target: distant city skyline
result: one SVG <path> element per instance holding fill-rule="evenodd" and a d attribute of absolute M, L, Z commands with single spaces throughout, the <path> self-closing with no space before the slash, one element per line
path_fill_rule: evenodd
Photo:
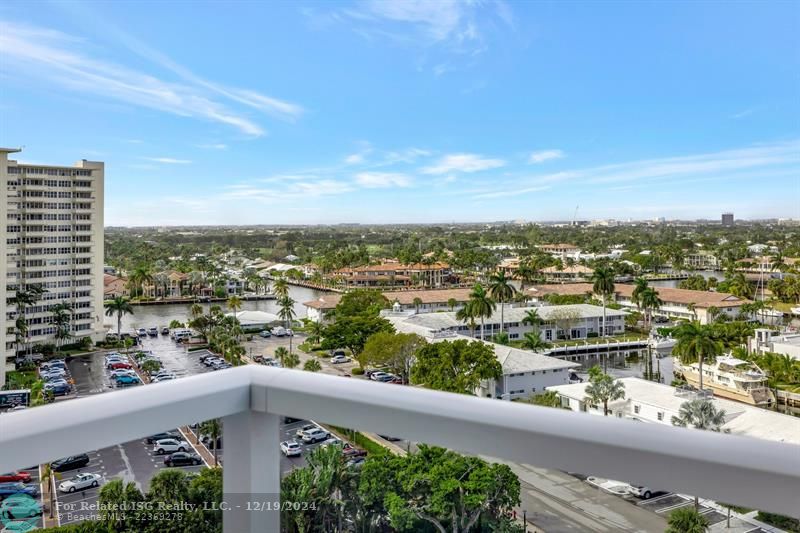
<path fill-rule="evenodd" d="M 77 156 L 105 162 L 107 226 L 427 223 L 573 220 L 584 220 L 719 219 L 722 212 L 734 212 L 736 220 L 800 217 L 800 58 L 795 41 L 800 29 L 797 5 L 789 2 L 624 4 L 595 2 L 555 3 L 424 1 L 386 2 L 234 4 L 223 12 L 209 2 L 194 5 L 190 27 L 182 4 L 160 3 L 155 14 L 152 5 L 76 2 L 48 3 L 6 2 L 0 12 L 0 146 L 25 147 L 18 160 L 70 166 Z"/>

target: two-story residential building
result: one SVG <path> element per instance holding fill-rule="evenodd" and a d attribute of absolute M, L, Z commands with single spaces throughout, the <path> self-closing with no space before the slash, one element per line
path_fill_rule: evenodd
<path fill-rule="evenodd" d="M 109 274 L 104 274 L 104 299 L 109 300 L 120 296 L 125 297 L 129 296 L 128 280 L 124 278 Z"/>
<path fill-rule="evenodd" d="M 449 265 L 442 262 L 405 264 L 397 262 L 386 262 L 381 264 L 339 269 L 332 273 L 333 279 L 343 282 L 348 287 L 369 287 L 421 285 L 427 287 L 441 287 L 451 272 Z"/>
<path fill-rule="evenodd" d="M 545 253 L 557 258 L 570 258 L 577 259 L 580 254 L 580 248 L 574 244 L 564 243 L 555 243 L 551 244 L 545 244 L 537 245 L 536 248 Z"/>
<path fill-rule="evenodd" d="M 688 253 L 685 258 L 685 265 L 689 268 L 699 270 L 716 270 L 720 268 L 720 260 L 712 253 L 705 250 L 701 250 Z"/>

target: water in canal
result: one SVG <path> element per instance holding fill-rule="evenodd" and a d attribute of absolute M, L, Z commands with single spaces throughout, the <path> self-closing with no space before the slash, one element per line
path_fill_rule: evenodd
<path fill-rule="evenodd" d="M 122 332 L 129 332 L 138 328 L 161 327 L 166 326 L 173 320 L 184 322 L 188 319 L 190 303 L 183 304 L 145 305 L 133 305 L 134 315 L 125 315 L 122 319 Z M 289 295 L 295 301 L 294 310 L 298 319 L 306 317 L 306 308 L 302 303 L 317 299 L 321 296 L 330 293 L 304 287 L 290 286 Z M 258 310 L 277 314 L 279 308 L 275 300 L 242 300 L 242 310 Z M 111 317 L 105 316 L 104 321 L 110 332 L 116 332 L 116 316 Z M 225 302 L 201 303 L 206 312 L 211 305 L 220 305 L 224 311 L 229 312 L 225 307 Z"/>

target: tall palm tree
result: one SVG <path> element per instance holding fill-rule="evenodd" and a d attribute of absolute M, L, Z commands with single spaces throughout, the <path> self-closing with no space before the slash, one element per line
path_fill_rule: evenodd
<path fill-rule="evenodd" d="M 17 287 L 13 297 L 8 300 L 8 303 L 17 306 L 17 318 L 15 322 L 15 335 L 16 349 L 19 350 L 19 342 L 27 339 L 29 329 L 26 317 L 26 309 L 39 301 L 46 290 L 39 284 L 28 285 L 24 288 Z"/>
<path fill-rule="evenodd" d="M 468 326 L 470 330 L 473 337 L 474 337 L 477 325 L 475 321 L 475 315 L 472 307 L 468 301 L 463 307 L 457 311 L 455 316 L 457 320 L 462 321 Z"/>
<path fill-rule="evenodd" d="M 655 289 L 647 287 L 640 295 L 640 300 L 639 304 L 645 313 L 646 322 L 648 326 L 651 324 L 652 312 L 660 309 L 664 302 L 660 298 L 658 293 Z"/>
<path fill-rule="evenodd" d="M 415 297 L 413 300 L 413 304 L 415 308 L 415 313 L 419 314 L 419 309 L 422 304 L 423 304 L 423 300 L 419 297 Z"/>
<path fill-rule="evenodd" d="M 454 311 L 452 310 L 458 305 L 458 301 L 454 298 L 449 298 L 447 302 L 448 307 L 450 311 Z"/>
<path fill-rule="evenodd" d="M 57 479 L 61 479 L 61 474 L 53 470 L 52 469 L 50 463 L 46 463 L 42 466 L 40 482 L 49 488 L 50 501 L 49 502 L 49 518 L 53 519 L 53 511 L 55 507 L 55 503 L 54 501 L 56 490 L 56 486 L 55 482 Z"/>
<path fill-rule="evenodd" d="M 595 405 L 602 403 L 604 411 L 604 416 L 608 416 L 608 402 L 625 398 L 624 384 L 620 381 L 607 374 L 600 372 L 590 378 L 590 382 L 585 391 L 586 394 L 585 401 Z"/>
<path fill-rule="evenodd" d="M 200 304 L 196 303 L 195 303 L 190 306 L 190 314 L 192 318 L 196 318 L 202 315 L 203 313 L 203 308 Z"/>
<path fill-rule="evenodd" d="M 134 294 L 138 291 L 139 295 L 144 295 L 144 285 L 153 283 L 153 275 L 149 267 L 144 265 L 140 265 L 131 272 L 129 276 L 128 281 L 132 294 Z"/>
<path fill-rule="evenodd" d="M 290 369 L 295 368 L 300 365 L 300 360 L 298 355 L 293 353 L 289 353 L 284 357 L 283 362 L 283 366 Z"/>
<path fill-rule="evenodd" d="M 591 277 L 593 284 L 593 292 L 601 296 L 602 304 L 602 331 L 601 336 L 606 337 L 606 304 L 607 298 L 613 295 L 615 291 L 614 278 L 614 274 L 613 270 L 607 267 L 600 266 L 595 269 Z"/>
<path fill-rule="evenodd" d="M 273 290 L 274 294 L 280 298 L 288 297 L 289 293 L 289 286 L 287 280 L 282 277 L 274 281 L 273 286 Z"/>
<path fill-rule="evenodd" d="M 222 430 L 221 425 L 218 419 L 212 419 L 204 422 L 200 425 L 199 431 L 204 434 L 207 434 L 212 444 L 212 450 L 214 461 L 214 467 L 218 466 L 218 449 L 217 444 Z"/>
<path fill-rule="evenodd" d="M 673 354 L 677 355 L 683 364 L 698 362 L 699 388 L 703 390 L 703 362 L 708 361 L 713 361 L 722 351 L 721 343 L 715 338 L 712 328 L 707 325 L 702 325 L 695 321 L 683 323 L 673 331 L 673 336 L 677 341 L 673 349 Z"/>
<path fill-rule="evenodd" d="M 51 315 L 49 324 L 56 328 L 55 335 L 57 349 L 63 344 L 63 341 L 71 337 L 71 330 L 72 310 L 71 305 L 63 301 L 62 303 L 56 304 L 50 309 Z"/>
<path fill-rule="evenodd" d="M 485 318 L 491 317 L 496 305 L 494 301 L 480 284 L 476 284 L 473 288 L 469 295 L 469 305 L 473 317 L 480 319 L 481 329 L 481 340 L 485 340 L 484 332 Z"/>
<path fill-rule="evenodd" d="M 544 323 L 543 319 L 539 316 L 537 308 L 533 308 L 526 311 L 526 313 L 521 322 L 526 325 L 537 327 Z"/>
<path fill-rule="evenodd" d="M 129 299 L 121 296 L 118 296 L 113 299 L 104 302 L 105 311 L 105 315 L 110 317 L 116 315 L 117 319 L 117 338 L 121 339 L 121 325 L 122 317 L 127 314 L 134 314 L 133 308 L 130 303 Z"/>
<path fill-rule="evenodd" d="M 718 432 L 722 431 L 722 427 L 726 422 L 726 414 L 725 410 L 718 410 L 711 401 L 703 399 L 697 399 L 682 403 L 680 407 L 678 415 L 671 418 L 672 425 L 682 427 L 690 427 L 696 429 Z"/>
<path fill-rule="evenodd" d="M 233 313 L 235 317 L 237 312 L 241 309 L 242 305 L 241 299 L 238 296 L 234 295 L 228 298 L 227 302 L 227 306 Z"/>
<path fill-rule="evenodd" d="M 634 304 L 641 310 L 641 294 L 649 288 L 647 279 L 641 276 L 634 279 L 634 288 L 632 292 L 631 299 Z"/>
<path fill-rule="evenodd" d="M 492 298 L 500 303 L 501 311 L 501 327 L 500 331 L 504 332 L 504 306 L 505 302 L 512 300 L 516 292 L 515 288 L 510 282 L 510 278 L 502 271 L 498 271 L 490 276 L 489 283 L 489 292 Z"/>
<path fill-rule="evenodd" d="M 307 340 L 309 344 L 314 345 L 319 344 L 322 340 L 323 335 L 324 327 L 321 322 L 315 321 L 308 321 L 307 331 L 308 335 Z"/>
<path fill-rule="evenodd" d="M 285 360 L 286 358 L 289 354 L 288 350 L 284 347 L 280 346 L 282 347 L 278 347 L 275 351 L 275 356 L 277 357 L 281 364 L 281 366 L 284 366 Z"/>

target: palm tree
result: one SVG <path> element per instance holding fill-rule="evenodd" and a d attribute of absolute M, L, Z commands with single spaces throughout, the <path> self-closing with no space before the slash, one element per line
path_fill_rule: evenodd
<path fill-rule="evenodd" d="M 709 322 L 714 322 L 720 316 L 721 312 L 721 311 L 718 307 L 714 306 L 709 306 L 706 311 L 707 318 Z"/>
<path fill-rule="evenodd" d="M 117 321 L 117 338 L 121 339 L 121 325 L 122 317 L 127 314 L 135 314 L 128 298 L 118 296 L 113 299 L 104 302 L 105 311 L 105 315 L 110 317 L 116 315 Z"/>
<path fill-rule="evenodd" d="M 673 336 L 677 341 L 673 349 L 673 354 L 677 355 L 683 364 L 698 362 L 699 388 L 703 390 L 703 364 L 706 360 L 713 361 L 722 351 L 721 344 L 715 339 L 713 329 L 707 325 L 702 325 L 694 321 L 681 324 L 673 332 Z"/>
<path fill-rule="evenodd" d="M 153 281 L 153 276 L 149 267 L 141 265 L 132 270 L 134 271 L 129 276 L 128 281 L 132 294 L 135 294 L 137 289 L 140 295 L 143 295 L 145 284 L 151 284 Z"/>
<path fill-rule="evenodd" d="M 321 370 L 321 365 L 318 360 L 314 359 L 308 359 L 304 364 L 303 369 L 307 371 L 313 372 L 317 372 Z"/>
<path fill-rule="evenodd" d="M 275 351 L 275 355 L 278 359 L 283 367 L 284 365 L 285 367 L 285 360 L 287 356 L 289 353 L 287 349 L 286 348 L 281 346 L 282 347 L 278 347 Z"/>
<path fill-rule="evenodd" d="M 55 332 L 56 344 L 59 349 L 63 342 L 63 341 L 71 337 L 71 321 L 73 312 L 70 304 L 63 302 L 52 306 L 51 310 L 51 318 L 49 324 L 54 326 L 56 330 Z"/>
<path fill-rule="evenodd" d="M 52 469 L 49 463 L 45 463 L 42 467 L 40 480 L 43 486 L 47 486 L 49 489 L 50 498 L 49 503 L 49 518 L 53 519 L 53 509 L 56 507 L 54 502 L 56 487 L 55 482 L 57 479 L 61 479 L 61 474 L 53 470 Z"/>
<path fill-rule="evenodd" d="M 649 288 L 647 279 L 640 276 L 635 279 L 634 283 L 634 287 L 631 298 L 632 302 L 641 310 L 641 294 Z"/>
<path fill-rule="evenodd" d="M 614 294 L 615 290 L 614 279 L 614 272 L 609 268 L 600 266 L 595 269 L 591 277 L 593 284 L 593 292 L 601 296 L 602 302 L 602 332 L 601 336 L 606 337 L 606 302 L 607 298 Z"/>
<path fill-rule="evenodd" d="M 463 307 L 457 311 L 455 316 L 457 320 L 462 321 L 468 326 L 471 332 L 473 337 L 474 337 L 477 325 L 475 321 L 475 316 L 469 301 L 467 304 Z"/>
<path fill-rule="evenodd" d="M 419 309 L 420 307 L 423 303 L 422 299 L 416 296 L 413 300 L 413 304 L 415 308 L 415 313 L 419 314 Z"/>
<path fill-rule="evenodd" d="M 197 303 L 195 303 L 190 306 L 190 314 L 192 318 L 196 318 L 202 315 L 203 315 L 203 309 L 201 305 Z"/>
<path fill-rule="evenodd" d="M 451 311 L 458 305 L 458 301 L 454 298 L 449 298 L 447 302 L 450 312 Z"/>
<path fill-rule="evenodd" d="M 280 307 L 278 314 L 279 317 L 285 321 L 287 330 L 291 328 L 293 319 L 297 316 L 294 310 L 295 301 L 290 296 L 284 296 L 279 299 L 278 303 Z M 289 335 L 289 351 L 292 352 L 292 345 L 293 335 Z"/>
<path fill-rule="evenodd" d="M 289 292 L 289 288 L 287 280 L 283 278 L 278 278 L 273 284 L 273 290 L 274 294 L 280 298 L 288 297 Z"/>
<path fill-rule="evenodd" d="M 543 350 L 550 347 L 550 344 L 543 340 L 540 335 L 538 330 L 531 332 L 527 332 L 524 334 L 524 338 L 522 342 L 523 347 L 530 350 L 535 351 Z"/>
<path fill-rule="evenodd" d="M 300 364 L 300 360 L 297 354 L 289 353 L 283 358 L 283 367 L 292 369 L 296 367 Z"/>
<path fill-rule="evenodd" d="M 242 305 L 241 299 L 238 296 L 234 295 L 228 298 L 227 302 L 227 306 L 233 313 L 235 317 L 237 312 L 237 311 L 241 309 Z"/>
<path fill-rule="evenodd" d="M 624 384 L 620 381 L 607 374 L 600 372 L 591 377 L 589 385 L 585 389 L 586 396 L 584 400 L 594 405 L 602 403 L 604 412 L 604 416 L 608 416 L 608 402 L 625 398 Z"/>
<path fill-rule="evenodd" d="M 320 322 L 316 321 L 307 321 L 308 323 L 307 330 L 308 334 L 307 341 L 311 346 L 319 344 L 322 340 L 322 336 L 324 327 Z"/>
<path fill-rule="evenodd" d="M 657 291 L 652 288 L 647 288 L 639 295 L 639 304 L 645 313 L 646 322 L 648 326 L 651 324 L 652 315 L 652 311 L 658 310 L 663 305 L 663 301 L 661 300 Z"/>
<path fill-rule="evenodd" d="M 531 309 L 527 310 L 525 315 L 522 320 L 522 324 L 529 325 L 536 327 L 540 326 L 544 322 L 538 313 L 538 311 L 535 307 Z"/>
<path fill-rule="evenodd" d="M 677 508 L 669 514 L 668 521 L 668 527 L 664 533 L 705 533 L 708 529 L 710 523 L 707 517 L 699 513 L 697 509 L 693 509 L 689 507 Z"/>
<path fill-rule="evenodd" d="M 672 425 L 682 427 L 691 427 L 695 429 L 707 430 L 719 433 L 726 422 L 726 412 L 723 410 L 718 410 L 711 401 L 703 399 L 697 399 L 682 403 L 680 407 L 678 415 L 671 418 Z"/>
<path fill-rule="evenodd" d="M 212 444 L 212 451 L 214 459 L 214 467 L 218 466 L 218 451 L 217 444 L 219 437 L 221 434 L 221 425 L 218 419 L 213 419 L 203 422 L 200 426 L 199 431 L 204 434 L 207 434 Z"/>
<path fill-rule="evenodd" d="M 473 317 L 480 318 L 481 330 L 481 340 L 485 340 L 484 332 L 485 318 L 491 317 L 496 305 L 494 301 L 480 284 L 476 284 L 473 288 L 469 296 L 469 305 Z"/>
<path fill-rule="evenodd" d="M 16 348 L 19 349 L 19 341 L 23 341 L 27 338 L 28 330 L 28 324 L 25 316 L 27 307 L 31 306 L 37 303 L 46 290 L 39 284 L 27 285 L 27 288 L 17 288 L 13 297 L 8 300 L 8 304 L 16 304 L 17 308 L 17 319 L 15 323 L 16 328 L 15 336 Z"/>
<path fill-rule="evenodd" d="M 15 340 L 14 338 L 15 345 L 15 349 L 14 354 L 16 355 L 19 351 L 20 345 L 22 345 L 27 338 L 29 330 L 28 324 L 26 319 L 24 315 L 18 315 L 15 321 L 14 332 Z"/>
<path fill-rule="evenodd" d="M 514 298 L 516 291 L 515 287 L 510 282 L 510 280 L 503 271 L 499 271 L 490 276 L 489 293 L 493 299 L 500 302 L 501 312 L 501 318 L 500 331 L 504 332 L 504 303 Z"/>

